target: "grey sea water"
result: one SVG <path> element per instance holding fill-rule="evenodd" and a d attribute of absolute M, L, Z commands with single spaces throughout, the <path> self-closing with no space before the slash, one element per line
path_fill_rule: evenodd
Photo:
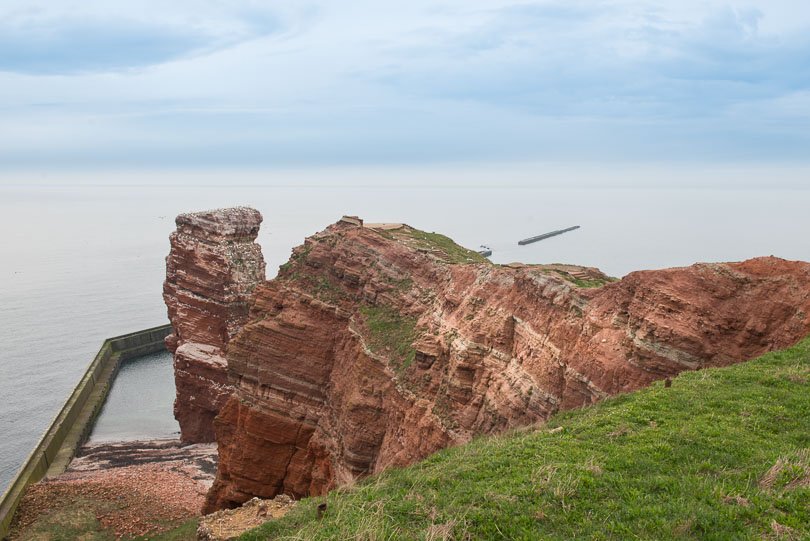
<path fill-rule="evenodd" d="M 371 222 L 405 222 L 422 229 L 444 233 L 472 249 L 483 243 L 493 248 L 495 262 L 566 262 L 598 267 L 616 277 L 634 270 L 686 265 L 699 261 L 729 261 L 770 254 L 791 259 L 810 259 L 810 247 L 806 234 L 810 229 L 810 190 L 669 189 L 554 189 L 480 184 L 475 187 L 431 185 L 410 188 L 345 182 L 341 185 L 199 186 L 187 179 L 182 186 L 117 185 L 0 186 L 0 436 L 0 490 L 4 489 L 62 404 L 105 338 L 166 323 L 166 313 L 161 294 L 168 240 L 177 213 L 235 205 L 252 205 L 265 216 L 260 238 L 271 278 L 295 245 L 345 214 L 356 214 Z M 161 436 L 176 429 L 171 421 L 172 385 L 170 368 L 165 358 L 128 366 L 120 377 L 94 439 L 120 439 Z M 524 247 L 515 244 L 520 238 L 576 224 L 582 229 Z"/>

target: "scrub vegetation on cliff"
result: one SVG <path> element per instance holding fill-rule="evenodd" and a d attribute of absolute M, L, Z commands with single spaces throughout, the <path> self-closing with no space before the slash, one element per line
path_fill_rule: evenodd
<path fill-rule="evenodd" d="M 422 231 L 407 225 L 403 225 L 397 229 L 376 231 L 387 238 L 400 241 L 420 251 L 432 254 L 445 262 L 455 264 L 478 263 L 490 263 L 489 259 L 474 251 L 466 248 L 458 244 L 450 238 L 439 233 Z"/>
<path fill-rule="evenodd" d="M 406 369 L 413 362 L 416 352 L 412 344 L 416 337 L 417 332 L 416 325 L 416 318 L 404 316 L 394 309 L 387 306 L 364 306 L 359 309 L 363 316 L 365 325 L 368 330 L 367 342 L 369 347 L 376 353 L 385 353 L 395 364 L 394 368 L 400 371 Z"/>
<path fill-rule="evenodd" d="M 663 539 L 808 539 L 810 535 L 810 338 L 793 347 L 737 366 L 683 373 L 668 388 L 662 381 L 635 393 L 613 397 L 591 407 L 557 414 L 544 425 L 495 437 L 481 437 L 466 445 L 444 450 L 411 467 L 391 470 L 351 487 L 335 490 L 326 497 L 305 499 L 287 516 L 244 535 L 241 539 Z M 327 503 L 323 519 L 318 519 L 317 506 Z"/>

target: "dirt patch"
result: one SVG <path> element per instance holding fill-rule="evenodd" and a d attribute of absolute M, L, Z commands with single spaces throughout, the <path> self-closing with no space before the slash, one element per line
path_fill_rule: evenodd
<path fill-rule="evenodd" d="M 72 538 L 95 539 L 123 538 L 156 533 L 170 529 L 182 522 L 199 515 L 208 489 L 213 481 L 212 467 L 216 467 L 216 450 L 213 445 L 180 447 L 179 442 L 162 441 L 153 442 L 133 442 L 89 446 L 84 448 L 67 472 L 55 478 L 42 481 L 28 488 L 15 517 L 10 539 L 39 539 L 43 540 Z"/>
<path fill-rule="evenodd" d="M 286 495 L 280 495 L 271 500 L 265 500 L 254 498 L 247 502 L 241 507 L 235 509 L 218 511 L 202 518 L 197 531 L 198 539 L 205 541 L 223 541 L 233 539 L 245 532 L 261 525 L 269 520 L 281 518 L 295 506 L 296 502 Z"/>
<path fill-rule="evenodd" d="M 624 436 L 629 434 L 633 431 L 629 427 L 625 426 L 622 426 L 606 435 L 610 438 L 616 438 Z"/>
<path fill-rule="evenodd" d="M 722 501 L 726 504 L 733 505 L 738 505 L 742 507 L 750 507 L 750 501 L 746 498 L 740 495 L 728 495 L 723 497 Z"/>

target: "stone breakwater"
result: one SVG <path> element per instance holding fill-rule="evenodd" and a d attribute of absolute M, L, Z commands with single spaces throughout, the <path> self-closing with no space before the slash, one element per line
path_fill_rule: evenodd
<path fill-rule="evenodd" d="M 255 242 L 263 216 L 257 211 L 246 207 L 178 215 L 176 221 L 177 229 L 170 237 L 171 250 L 166 260 L 167 271 L 163 295 L 174 331 L 166 340 L 167 348 L 173 353 L 176 393 L 174 413 L 181 427 L 181 440 L 184 444 L 214 441 L 213 420 L 232 392 L 227 375 L 225 353 L 227 345 L 246 321 L 249 309 L 248 302 L 255 286 L 265 280 L 265 265 L 259 245 Z"/>
<path fill-rule="evenodd" d="M 169 324 L 112 338 L 105 340 L 95 357 L 40 440 L 0 499 L 0 539 L 5 539 L 17 508 L 28 487 L 45 477 L 52 477 L 62 473 L 75 455 L 78 448 L 90 433 L 96 415 L 106 399 L 108 391 L 122 361 L 163 350 L 164 339 L 171 330 Z"/>
<path fill-rule="evenodd" d="M 541 421 L 558 411 L 587 405 L 613 394 L 631 391 L 680 372 L 740 362 L 792 344 L 810 332 L 810 264 L 765 257 L 739 263 L 699 264 L 684 268 L 637 272 L 615 282 L 594 269 L 555 265 L 495 265 L 442 236 L 403 226 L 365 227 L 358 218 L 336 223 L 298 246 L 275 280 L 260 282 L 250 301 L 250 312 L 227 345 L 228 395 L 214 424 L 221 462 L 206 505 L 208 511 L 237 505 L 254 497 L 321 495 L 333 487 L 390 467 L 411 464 L 446 446 L 468 442 L 475 434 L 491 434 Z"/>

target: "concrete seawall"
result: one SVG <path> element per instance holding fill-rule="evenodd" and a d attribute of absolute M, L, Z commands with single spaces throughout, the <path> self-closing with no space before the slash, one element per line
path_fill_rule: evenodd
<path fill-rule="evenodd" d="M 44 478 L 62 473 L 68 465 L 79 447 L 89 435 L 94 421 L 104 402 L 122 361 L 160 351 L 165 349 L 164 338 L 171 333 L 171 325 L 165 325 L 105 340 L 96 356 L 51 424 L 25 462 L 0 500 L 0 539 L 4 539 L 8 533 L 14 514 L 27 486 Z"/>

